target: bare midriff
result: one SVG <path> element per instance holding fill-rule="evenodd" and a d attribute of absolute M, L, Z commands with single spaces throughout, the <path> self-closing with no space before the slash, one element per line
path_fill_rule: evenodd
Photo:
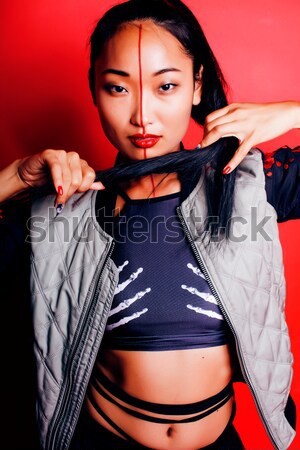
<path fill-rule="evenodd" d="M 172 404 L 184 404 L 197 402 L 210 397 L 222 390 L 232 378 L 233 371 L 228 345 L 206 348 L 164 351 L 130 351 L 106 349 L 101 352 L 96 363 L 104 374 L 115 384 L 129 394 L 140 399 L 150 402 Z M 141 444 L 152 449 L 171 450 L 195 450 L 210 444 L 214 442 L 224 430 L 230 418 L 233 404 L 233 397 L 217 410 L 202 419 L 195 422 L 179 424 L 166 423 L 162 424 L 150 422 L 130 415 L 104 398 L 91 386 L 90 395 L 103 411 L 107 415 L 124 431 L 135 440 Z M 119 433 L 106 422 L 93 406 L 91 402 L 87 399 L 87 407 L 92 418 L 107 429 L 121 437 Z M 147 414 L 149 413 L 130 405 L 131 409 Z M 186 416 L 172 416 L 172 419 L 178 419 L 192 417 Z M 154 413 L 150 414 L 156 417 L 167 417 Z M 121 404 L 128 405 L 118 399 Z"/>

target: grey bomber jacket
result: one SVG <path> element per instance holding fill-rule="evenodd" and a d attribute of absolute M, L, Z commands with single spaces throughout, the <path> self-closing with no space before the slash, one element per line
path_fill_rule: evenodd
<path fill-rule="evenodd" d="M 95 215 L 96 191 L 89 191 L 83 194 L 74 195 L 60 215 L 56 217 L 53 205 L 53 194 L 37 200 L 33 203 L 31 223 L 31 294 L 35 339 L 35 351 L 38 379 L 37 415 L 42 449 L 64 450 L 68 448 L 75 428 L 93 367 L 105 328 L 118 278 L 117 268 L 110 257 L 113 247 L 113 238 L 100 228 Z M 177 212 L 200 266 L 207 278 L 211 288 L 234 335 L 238 360 L 243 376 L 249 386 L 262 420 L 275 449 L 286 450 L 296 434 L 284 414 L 292 380 L 293 357 L 290 350 L 290 341 L 284 313 L 286 291 L 281 247 L 279 239 L 276 210 L 267 202 L 261 152 L 253 148 L 237 168 L 231 234 L 229 240 L 214 241 L 207 245 L 200 238 L 207 211 L 205 196 L 205 169 L 195 188 L 181 204 Z"/>

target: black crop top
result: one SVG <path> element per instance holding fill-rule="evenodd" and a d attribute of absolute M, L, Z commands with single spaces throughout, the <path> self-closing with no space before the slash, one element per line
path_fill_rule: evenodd
<path fill-rule="evenodd" d="M 196 259 L 185 235 L 176 213 L 176 208 L 180 203 L 180 192 L 156 198 L 133 200 L 126 196 L 126 203 L 119 217 L 115 219 L 113 234 L 115 245 L 112 257 L 119 271 L 119 283 L 116 289 L 103 340 L 103 346 L 115 349 L 147 351 L 155 351 L 209 347 L 227 344 L 228 326 L 203 274 L 199 269 Z"/>

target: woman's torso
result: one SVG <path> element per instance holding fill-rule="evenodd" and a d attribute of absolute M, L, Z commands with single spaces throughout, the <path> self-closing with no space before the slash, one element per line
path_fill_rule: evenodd
<path fill-rule="evenodd" d="M 114 349 L 105 346 L 101 348 L 96 365 L 111 381 L 130 395 L 149 402 L 172 404 L 185 404 L 197 402 L 215 395 L 229 383 L 233 374 L 233 366 L 228 342 L 210 347 L 149 351 Z M 187 423 L 154 423 L 132 416 L 100 395 L 91 383 L 87 403 L 87 408 L 92 417 L 102 425 L 114 433 L 119 434 L 97 411 L 92 404 L 91 400 L 101 407 L 103 412 L 108 416 L 126 433 L 144 446 L 159 449 L 179 449 L 184 450 L 201 448 L 215 441 L 225 428 L 231 416 L 233 403 L 233 397 L 213 412 L 200 420 Z M 156 193 L 157 197 L 172 194 L 180 191 L 180 181 L 173 176 L 167 187 L 162 186 Z M 137 189 L 127 189 L 127 194 L 131 199 L 143 198 Z M 125 201 L 119 194 L 116 201 L 116 213 L 124 207 Z M 172 416 L 173 419 L 182 419 L 190 416 Z M 130 406 L 131 408 L 143 413 L 142 409 Z M 158 414 L 150 413 L 155 417 L 162 417 Z"/>

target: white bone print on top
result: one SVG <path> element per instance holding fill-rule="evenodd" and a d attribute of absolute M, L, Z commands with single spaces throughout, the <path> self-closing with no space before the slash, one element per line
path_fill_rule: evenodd
<path fill-rule="evenodd" d="M 123 271 L 124 267 L 128 265 L 129 263 L 129 262 L 127 259 L 123 264 L 117 267 L 117 269 L 119 273 Z"/>
<path fill-rule="evenodd" d="M 216 300 L 214 296 L 212 294 L 205 292 L 201 292 L 196 288 L 191 286 L 191 287 L 188 286 L 182 283 L 181 288 L 185 290 L 186 290 L 192 294 L 197 296 L 201 298 L 207 302 L 217 305 L 218 305 Z M 220 320 L 224 320 L 223 316 L 211 310 L 207 310 L 200 307 L 187 304 L 187 308 L 192 310 L 196 312 L 197 313 L 206 315 L 206 316 Z M 188 263 L 187 266 L 190 270 L 191 269 L 194 274 L 203 278 L 205 278 L 204 274 L 203 274 L 199 268 L 194 266 L 190 263 Z"/>
<path fill-rule="evenodd" d="M 190 293 L 202 298 L 206 301 L 217 305 L 217 302 L 215 298 L 212 294 L 198 291 L 196 288 L 192 287 L 188 287 L 188 286 L 183 284 L 182 286 L 181 284 L 181 288 L 186 290 L 190 292 Z"/>
<path fill-rule="evenodd" d="M 222 315 L 219 314 L 215 312 L 210 310 L 206 310 L 199 307 L 195 307 L 189 304 L 188 303 L 187 308 L 193 310 L 197 313 L 203 314 L 209 317 L 214 318 L 221 320 L 224 320 L 222 316 Z"/>
<path fill-rule="evenodd" d="M 110 310 L 109 316 L 112 316 L 125 309 L 132 305 L 135 302 L 143 297 L 143 296 L 151 291 L 151 288 L 147 287 L 145 290 L 137 292 L 132 298 L 129 298 L 120 303 L 117 307 Z M 142 311 L 138 311 L 129 316 L 124 317 L 117 322 L 107 325 L 107 330 L 111 331 L 111 330 L 127 323 L 132 320 L 139 318 L 143 314 L 145 314 L 148 310 L 148 308 L 144 308 Z M 128 279 L 121 283 L 116 287 L 115 294 L 116 295 L 121 292 L 133 281 L 138 278 L 139 274 L 143 272 L 143 268 L 141 267 L 136 271 L 132 273 Z M 129 262 L 127 259 L 124 263 L 117 268 L 119 272 L 122 272 L 123 268 L 129 264 Z"/>
<path fill-rule="evenodd" d="M 204 275 L 199 268 L 194 266 L 190 263 L 189 264 L 188 262 L 187 267 L 192 270 L 193 273 L 203 278 L 204 280 L 205 278 L 205 276 Z"/>
<path fill-rule="evenodd" d="M 143 291 L 138 292 L 133 298 L 131 298 L 127 299 L 122 302 L 116 307 L 110 310 L 109 316 L 116 314 L 122 310 L 126 309 L 127 308 L 136 301 L 143 297 L 145 294 L 151 291 L 151 288 L 148 288 Z"/>
<path fill-rule="evenodd" d="M 136 319 L 148 311 L 148 308 L 145 308 L 141 311 L 137 312 L 130 316 L 129 316 L 123 318 L 119 321 L 110 325 L 107 325 L 107 329 L 110 331 L 113 329 L 125 324 L 132 320 Z"/>
<path fill-rule="evenodd" d="M 120 292 L 124 290 L 132 281 L 134 281 L 143 270 L 143 269 L 141 266 L 137 271 L 131 274 L 129 278 L 122 283 L 120 283 L 117 287 L 115 291 L 115 295 L 116 295 Z M 124 264 L 123 265 L 124 267 Z"/>

